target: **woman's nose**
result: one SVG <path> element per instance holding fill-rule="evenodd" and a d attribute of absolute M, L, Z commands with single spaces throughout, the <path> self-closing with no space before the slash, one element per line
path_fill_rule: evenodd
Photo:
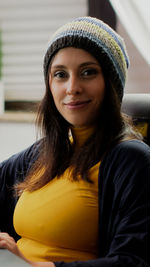
<path fill-rule="evenodd" d="M 66 92 L 67 94 L 71 94 L 75 95 L 73 94 L 78 94 L 82 92 L 82 88 L 80 78 L 75 75 L 71 75 L 68 80 L 66 87 Z"/>

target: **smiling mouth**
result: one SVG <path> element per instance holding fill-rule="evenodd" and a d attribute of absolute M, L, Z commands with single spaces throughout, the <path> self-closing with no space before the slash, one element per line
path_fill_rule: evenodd
<path fill-rule="evenodd" d="M 88 105 L 91 101 L 92 100 L 88 100 L 86 101 L 74 101 L 67 103 L 64 104 L 67 108 L 72 109 L 77 109 L 82 108 Z"/>

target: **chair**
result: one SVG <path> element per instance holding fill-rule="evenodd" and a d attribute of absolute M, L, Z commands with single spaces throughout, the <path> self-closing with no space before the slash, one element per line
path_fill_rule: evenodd
<path fill-rule="evenodd" d="M 135 126 L 143 136 L 144 137 L 144 141 L 149 145 L 150 145 L 150 94 L 125 94 L 123 98 L 121 109 L 123 113 L 124 113 L 131 117 L 132 121 Z"/>

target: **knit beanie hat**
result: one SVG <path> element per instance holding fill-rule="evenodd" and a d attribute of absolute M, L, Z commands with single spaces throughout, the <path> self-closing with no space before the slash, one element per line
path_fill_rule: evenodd
<path fill-rule="evenodd" d="M 127 75 L 127 69 L 129 65 L 129 61 L 124 41 L 114 30 L 105 23 L 97 18 L 89 17 L 79 17 L 68 23 L 59 28 L 54 34 L 51 39 L 49 43 L 47 51 L 44 58 L 44 73 L 45 81 L 48 73 L 48 68 L 51 60 L 53 56 L 59 49 L 67 47 L 72 47 L 79 48 L 83 49 L 87 51 L 95 57 L 101 66 L 104 74 L 108 77 L 116 91 L 119 97 L 120 101 L 122 101 L 123 93 L 126 79 Z"/>

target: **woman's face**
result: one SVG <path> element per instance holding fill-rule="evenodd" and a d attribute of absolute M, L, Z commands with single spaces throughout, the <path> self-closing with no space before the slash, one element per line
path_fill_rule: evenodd
<path fill-rule="evenodd" d="M 105 84 L 104 77 L 102 72 L 101 67 L 96 59 L 90 54 L 84 50 L 71 47 L 60 49 L 53 59 L 50 70 L 49 77 L 49 84 L 52 95 L 57 109 L 64 118 L 66 120 L 72 125 L 78 127 L 82 127 L 89 126 L 95 123 L 102 104 L 104 98 L 105 88 Z"/>

